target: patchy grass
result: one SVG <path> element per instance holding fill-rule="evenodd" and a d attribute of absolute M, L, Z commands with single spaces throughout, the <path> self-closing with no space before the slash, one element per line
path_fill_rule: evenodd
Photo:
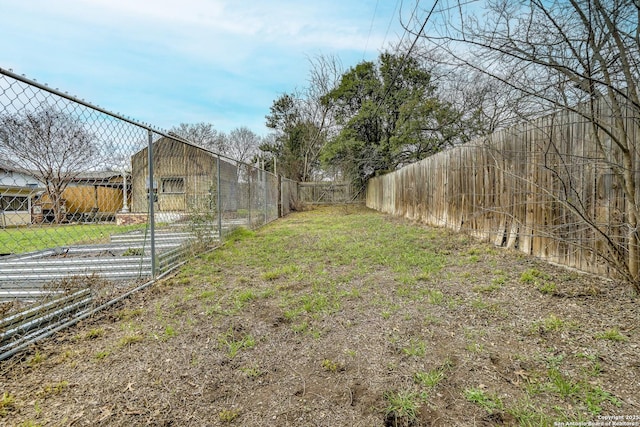
<path fill-rule="evenodd" d="M 600 415 L 623 415 L 635 412 L 640 374 L 637 362 L 638 297 L 623 286 L 584 275 L 576 275 L 515 252 L 480 243 L 467 236 L 387 217 L 364 208 L 325 207 L 292 215 L 255 231 L 235 230 L 222 247 L 185 264 L 179 273 L 159 282 L 108 310 L 0 365 L 0 388 L 4 393 L 0 409 L 2 425 L 230 425 L 337 426 L 506 425 L 539 426 L 562 422 L 588 422 Z"/>
<path fill-rule="evenodd" d="M 0 245 L 5 253 L 21 253 L 77 244 L 101 243 L 107 242 L 111 234 L 123 233 L 135 230 L 143 229 L 147 226 L 143 224 L 120 226 L 113 224 L 82 224 L 80 225 L 41 225 L 35 226 L 3 229 L 0 235 Z"/>
<path fill-rule="evenodd" d="M 388 406 L 385 407 L 385 413 L 387 425 L 410 425 L 416 422 L 418 408 L 422 405 L 418 394 L 414 392 L 402 390 L 400 391 L 387 392 L 384 396 Z"/>
<path fill-rule="evenodd" d="M 3 392 L 2 396 L 0 399 L 0 417 L 4 417 L 11 411 L 14 409 L 16 404 L 15 397 L 7 392 Z"/>
<path fill-rule="evenodd" d="M 628 340 L 628 339 L 625 335 L 621 334 L 619 330 L 617 328 L 613 328 L 606 331 L 597 334 L 594 336 L 598 339 L 614 341 L 620 342 L 624 342 Z"/>

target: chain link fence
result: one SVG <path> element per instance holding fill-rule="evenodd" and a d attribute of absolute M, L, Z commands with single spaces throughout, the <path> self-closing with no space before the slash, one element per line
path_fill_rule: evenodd
<path fill-rule="evenodd" d="M 291 184 L 268 172 L 223 156 L 174 135 L 111 112 L 0 68 L 0 320 L 0 361 L 38 338 L 121 298 L 177 266 L 188 257 L 214 247 L 237 227 L 256 228 L 289 212 L 295 195 L 288 191 Z"/>

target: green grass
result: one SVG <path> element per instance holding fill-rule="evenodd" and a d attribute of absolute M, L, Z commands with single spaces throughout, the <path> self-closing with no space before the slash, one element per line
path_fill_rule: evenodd
<path fill-rule="evenodd" d="M 421 385 L 425 386 L 429 388 L 434 388 L 445 378 L 445 374 L 443 369 L 438 368 L 425 372 L 416 372 L 414 375 L 414 382 Z"/>
<path fill-rule="evenodd" d="M 610 340 L 610 341 L 623 342 L 627 341 L 628 339 L 627 337 L 621 334 L 617 328 L 613 328 L 604 332 L 596 334 L 595 336 L 597 339 Z"/>
<path fill-rule="evenodd" d="M 16 400 L 15 402 L 15 397 L 10 394 L 6 392 L 5 391 L 0 399 L 0 417 L 6 416 L 7 414 L 15 408 Z"/>
<path fill-rule="evenodd" d="M 1 229 L 0 234 L 0 247 L 3 253 L 22 253 L 68 245 L 106 242 L 111 234 L 123 233 L 134 230 L 144 229 L 147 224 L 120 226 L 108 224 L 83 224 L 79 225 L 48 225 Z"/>
<path fill-rule="evenodd" d="M 481 407 L 490 413 L 497 410 L 504 410 L 504 405 L 501 399 L 495 395 L 491 394 L 482 389 L 478 388 L 469 388 L 464 390 L 463 394 L 468 401 L 477 405 Z"/>
<path fill-rule="evenodd" d="M 237 335 L 233 330 L 231 326 L 227 332 L 218 337 L 218 341 L 220 348 L 225 349 L 229 357 L 233 358 L 237 355 L 240 350 L 247 349 L 254 347 L 256 343 L 255 339 L 249 334 L 241 336 L 235 336 Z"/>
<path fill-rule="evenodd" d="M 385 410 L 386 418 L 391 418 L 406 419 L 409 425 L 415 421 L 417 416 L 417 412 L 421 405 L 419 396 L 417 393 L 409 391 L 400 391 L 396 392 L 388 392 L 383 395 L 387 403 Z"/>
<path fill-rule="evenodd" d="M 343 369 L 343 366 L 338 362 L 334 361 L 330 359 L 324 359 L 321 364 L 322 368 L 326 371 L 334 373 L 338 371 Z"/>
<path fill-rule="evenodd" d="M 411 339 L 408 344 L 409 345 L 401 350 L 406 355 L 416 357 L 421 357 L 425 356 L 426 352 L 426 344 L 424 341 Z"/>
<path fill-rule="evenodd" d="M 226 409 L 219 412 L 219 417 L 220 421 L 227 423 L 231 423 L 232 422 L 239 416 L 239 412 L 236 410 L 226 410 Z"/>
<path fill-rule="evenodd" d="M 127 334 L 118 341 L 118 346 L 121 347 L 125 347 L 130 346 L 133 344 L 143 341 L 144 337 L 140 335 L 136 334 Z"/>
<path fill-rule="evenodd" d="M 565 321 L 565 320 L 551 313 L 550 315 L 539 321 L 534 322 L 532 325 L 532 331 L 536 332 L 546 333 L 557 332 L 569 329 L 575 329 L 579 326 L 574 323 Z"/>

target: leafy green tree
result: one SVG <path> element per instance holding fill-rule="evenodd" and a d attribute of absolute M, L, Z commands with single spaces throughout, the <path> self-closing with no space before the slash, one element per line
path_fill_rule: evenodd
<path fill-rule="evenodd" d="M 267 116 L 266 126 L 274 130 L 274 134 L 271 140 L 263 143 L 259 148 L 271 158 L 275 158 L 278 172 L 291 179 L 299 181 L 309 181 L 312 177 L 312 171 L 318 165 L 317 156 L 310 156 L 309 145 L 317 141 L 318 129 L 310 120 L 305 119 L 300 102 L 293 94 L 284 94 L 274 102 L 270 109 L 271 113 Z M 272 164 L 269 160 L 266 164 Z"/>
<path fill-rule="evenodd" d="M 343 75 L 339 85 L 325 96 L 324 102 L 331 106 L 337 122 L 341 129 L 337 136 L 328 143 L 322 156 L 326 164 L 340 164 L 344 174 L 357 182 L 362 183 L 378 173 L 393 170 L 402 165 L 418 160 L 463 140 L 458 125 L 460 114 L 448 104 L 441 101 L 435 96 L 435 88 L 431 82 L 431 74 L 415 58 L 383 53 L 377 62 L 363 61 Z"/>

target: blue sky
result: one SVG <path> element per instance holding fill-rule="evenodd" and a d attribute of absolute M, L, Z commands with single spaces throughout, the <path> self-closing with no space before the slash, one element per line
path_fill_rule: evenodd
<path fill-rule="evenodd" d="M 272 103 L 279 95 L 305 85 L 309 69 L 309 58 L 320 54 L 339 56 L 345 69 L 365 59 L 374 59 L 387 45 L 397 43 L 403 32 L 399 22 L 399 13 L 407 20 L 415 6 L 415 0 L 200 0 L 0 0 L 0 24 L 2 39 L 0 46 L 0 66 L 75 95 L 101 107 L 165 129 L 181 123 L 213 122 L 215 128 L 227 132 L 239 126 L 246 126 L 262 136 L 267 133 L 264 117 Z"/>

